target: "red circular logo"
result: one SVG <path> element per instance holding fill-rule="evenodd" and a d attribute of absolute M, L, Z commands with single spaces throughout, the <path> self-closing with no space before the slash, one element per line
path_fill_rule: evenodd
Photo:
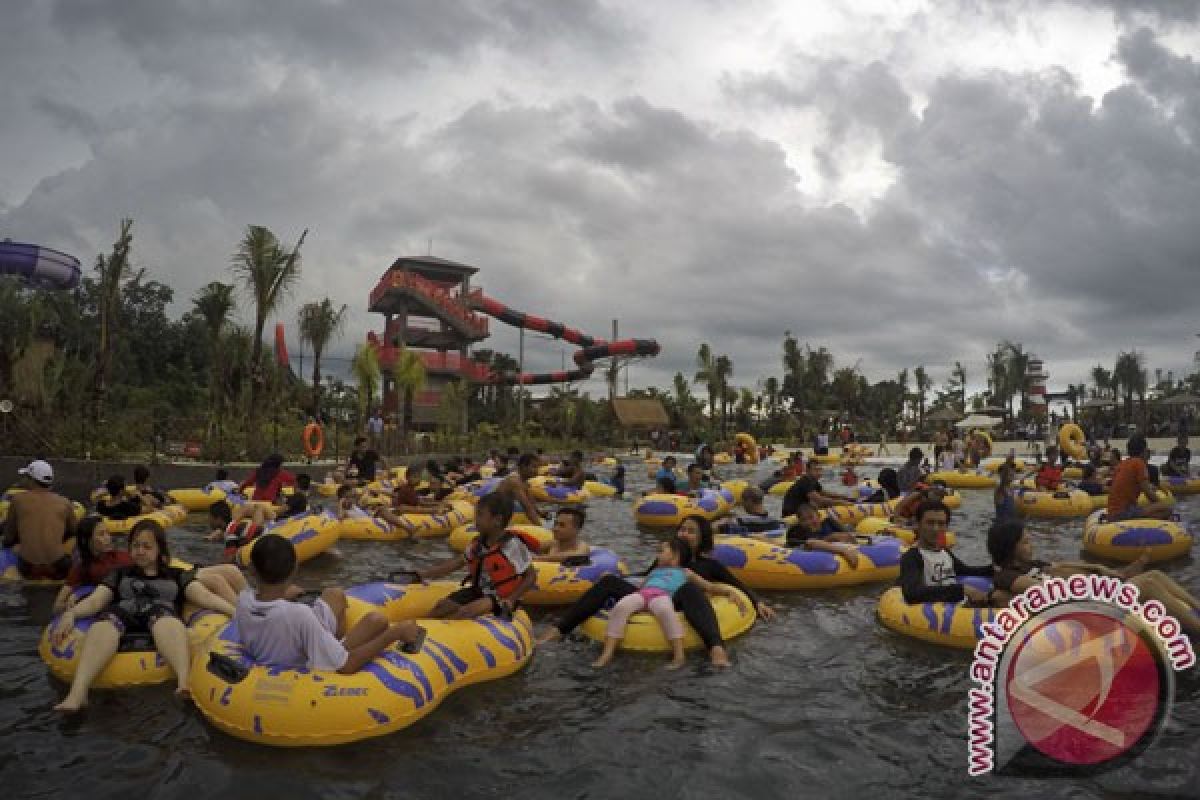
<path fill-rule="evenodd" d="M 1010 716 L 1023 737 L 1041 753 L 1065 765 L 1100 765 L 1130 751 L 1145 739 L 1159 716 L 1162 685 L 1158 656 L 1140 634 L 1118 617 L 1087 611 L 1072 611 L 1044 621 L 1035 621 L 1013 651 L 1006 677 L 1006 691 Z"/>

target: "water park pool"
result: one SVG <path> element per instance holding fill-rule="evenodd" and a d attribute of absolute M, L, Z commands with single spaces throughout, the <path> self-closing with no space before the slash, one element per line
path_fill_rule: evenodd
<path fill-rule="evenodd" d="M 539 650 L 528 668 L 512 677 L 452 694 L 428 719 L 396 734 L 341 747 L 288 750 L 249 745 L 212 729 L 194 708 L 175 703 L 167 687 L 93 693 L 90 709 L 79 719 L 63 720 L 50 710 L 65 689 L 51 677 L 35 651 L 54 591 L 0 584 L 0 670 L 5 676 L 0 714 L 0 778 L 7 796 L 419 797 L 515 793 L 525 797 L 838 797 L 869 794 L 882 797 L 1038 796 L 1052 791 L 1080 798 L 1166 794 L 1196 797 L 1200 786 L 1200 669 L 1180 675 L 1170 722 L 1158 743 L 1138 760 L 1108 773 L 1066 780 L 996 777 L 969 779 L 966 774 L 967 653 L 938 648 L 891 633 L 874 619 L 882 584 L 834 591 L 768 594 L 779 616 L 731 643 L 732 670 L 716 671 L 695 653 L 680 672 L 664 671 L 664 657 L 620 653 L 611 668 L 597 673 L 588 666 L 599 646 L 579 636 Z M 324 556 L 300 568 L 306 585 L 351 585 L 379 579 L 390 571 L 442 559 L 449 552 L 441 539 L 392 543 L 342 541 L 339 557 Z M 591 500 L 588 539 L 615 549 L 633 568 L 646 564 L 660 535 L 636 530 L 627 500 Z M 985 561 L 983 536 L 991 517 L 991 492 L 967 490 L 951 525 L 960 535 L 957 553 L 971 564 Z M 1082 520 L 1031 522 L 1039 558 L 1078 559 Z M 170 536 L 178 555 L 204 563 L 219 555 L 219 545 L 200 541 L 198 516 Z M 1200 565 L 1189 559 L 1162 566 L 1191 591 L 1200 590 Z M 538 628 L 558 613 L 552 608 L 532 611 Z M 644 469 L 629 469 L 632 487 L 644 488 Z M 1181 503 L 1186 518 L 1200 505 Z"/>

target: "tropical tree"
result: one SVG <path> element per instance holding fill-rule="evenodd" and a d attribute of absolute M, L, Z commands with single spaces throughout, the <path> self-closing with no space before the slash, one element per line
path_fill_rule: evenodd
<path fill-rule="evenodd" d="M 838 403 L 839 409 L 845 417 L 856 414 L 860 409 L 859 385 L 857 369 L 853 367 L 843 367 L 834 371 L 831 386 L 831 390 Z"/>
<path fill-rule="evenodd" d="M 364 343 L 357 347 L 351 363 L 351 370 L 357 385 L 359 424 L 360 429 L 364 420 L 369 416 L 375 396 L 380 386 L 382 375 L 377 353 L 374 347 Z"/>
<path fill-rule="evenodd" d="M 956 361 L 951 373 L 951 384 L 956 388 L 959 393 L 959 410 L 965 412 L 966 406 L 966 391 L 967 375 L 966 370 L 961 362 Z"/>
<path fill-rule="evenodd" d="M 804 382 L 805 364 L 804 354 L 797 341 L 788 330 L 785 334 L 782 358 L 784 370 L 784 378 L 781 390 L 781 395 L 790 399 L 793 408 L 801 403 L 801 393 Z"/>
<path fill-rule="evenodd" d="M 217 423 L 222 387 L 220 376 L 223 362 L 227 360 L 221 357 L 221 338 L 229 322 L 230 316 L 236 306 L 233 285 L 214 281 L 201 288 L 192 299 L 194 312 L 202 319 L 205 331 L 208 351 L 210 379 L 209 384 L 209 408 L 210 412 L 209 433 Z"/>
<path fill-rule="evenodd" d="M 715 378 L 721 402 L 720 433 L 721 437 L 726 436 L 727 428 L 728 411 L 730 403 L 735 401 L 737 395 L 731 396 L 729 381 L 733 376 L 733 363 L 729 356 L 722 354 L 714 361 Z"/>
<path fill-rule="evenodd" d="M 693 378 L 693 383 L 703 383 L 708 393 L 708 401 L 710 424 L 715 424 L 717 417 L 716 405 L 719 385 L 716 368 L 716 360 L 710 347 L 707 343 L 702 343 L 697 351 L 696 362 L 697 370 Z"/>
<path fill-rule="evenodd" d="M 128 281 L 140 278 L 141 272 L 135 278 L 130 267 L 130 257 L 132 246 L 132 219 L 122 219 L 119 236 L 108 256 L 99 255 L 94 269 L 98 274 L 98 337 L 93 388 L 92 422 L 96 427 L 102 419 L 109 386 L 109 375 L 121 319 L 122 290 Z"/>
<path fill-rule="evenodd" d="M 1091 374 L 1092 380 L 1095 386 L 1095 397 L 1100 398 L 1107 397 L 1113 390 L 1113 375 L 1109 370 L 1100 365 L 1095 365 L 1091 370 Z"/>
<path fill-rule="evenodd" d="M 1019 393 L 1022 412 L 1027 408 L 1029 383 L 1027 376 L 1030 358 L 1029 354 L 1024 351 L 1022 344 L 1006 340 L 1001 345 L 1004 351 L 1004 361 L 1006 381 L 1007 397 L 1011 400 L 1012 396 Z"/>
<path fill-rule="evenodd" d="M 314 418 L 319 420 L 321 416 L 320 394 L 321 390 L 321 358 L 327 346 L 338 334 L 344 323 L 347 306 L 343 304 L 340 308 L 335 308 L 327 296 L 320 302 L 310 302 L 303 305 L 298 312 L 298 329 L 301 340 L 309 343 L 313 349 L 312 398 L 312 413 Z"/>
<path fill-rule="evenodd" d="M 928 375 L 923 365 L 919 365 L 915 369 L 913 373 L 916 386 L 916 398 L 918 418 L 918 437 L 923 437 L 923 429 L 925 410 L 926 396 L 932 385 L 932 380 Z"/>
<path fill-rule="evenodd" d="M 402 392 L 403 400 L 401 435 L 405 442 L 413 426 L 414 402 L 415 394 L 426 386 L 427 373 L 423 362 L 418 353 L 404 347 L 396 357 L 392 370 L 392 376 L 398 391 Z"/>
<path fill-rule="evenodd" d="M 1133 400 L 1135 393 L 1141 400 L 1144 413 L 1144 399 L 1147 387 L 1147 374 L 1144 364 L 1144 357 L 1139 351 L 1120 352 L 1112 371 L 1111 382 L 1114 395 L 1119 392 L 1123 398 L 1124 416 L 1126 422 L 1131 422 L 1133 418 Z"/>
<path fill-rule="evenodd" d="M 1008 414 L 1012 392 L 1010 387 L 1005 352 L 1003 345 L 998 345 L 995 351 L 986 356 L 986 368 L 989 399 L 989 403 L 1002 407 Z"/>
<path fill-rule="evenodd" d="M 250 225 L 231 260 L 232 271 L 252 295 L 255 305 L 255 314 L 251 358 L 251 377 L 249 399 L 247 406 L 247 446 L 253 456 L 261 450 L 259 422 L 262 405 L 262 395 L 266 377 L 262 360 L 262 338 L 267 319 L 275 313 L 299 277 L 300 263 L 300 250 L 308 231 L 303 232 L 293 248 L 287 250 L 270 230 L 262 226 Z"/>

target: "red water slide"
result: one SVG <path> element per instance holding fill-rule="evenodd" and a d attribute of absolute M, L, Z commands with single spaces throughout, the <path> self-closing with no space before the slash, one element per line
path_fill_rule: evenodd
<path fill-rule="evenodd" d="M 624 339 L 611 342 L 596 338 L 561 323 L 515 310 L 477 291 L 469 295 L 468 302 L 471 307 L 512 326 L 540 332 L 571 343 L 581 348 L 572 356 L 577 366 L 574 370 L 545 373 L 511 373 L 497 377 L 499 382 L 527 385 L 559 383 L 581 380 L 590 377 L 594 370 L 596 360 L 616 356 L 657 356 L 661 350 L 659 345 L 654 339 Z"/>

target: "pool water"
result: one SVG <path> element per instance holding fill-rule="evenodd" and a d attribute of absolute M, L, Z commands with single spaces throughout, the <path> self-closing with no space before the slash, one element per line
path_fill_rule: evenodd
<path fill-rule="evenodd" d="M 406 731 L 341 747 L 286 750 L 253 745 L 219 733 L 193 708 L 174 701 L 168 686 L 92 693 L 90 709 L 78 719 L 64 720 L 50 710 L 66 689 L 49 675 L 36 650 L 55 590 L 4 584 L 0 586 L 0 780 L 4 797 L 60 796 L 326 798 L 481 796 L 560 797 L 912 797 L 1013 796 L 1126 797 L 1148 793 L 1200 797 L 1200 669 L 1178 676 L 1175 704 L 1165 733 L 1152 749 L 1124 768 L 1084 778 L 967 777 L 965 742 L 969 654 L 909 640 L 883 628 L 875 618 L 875 603 L 885 584 L 822 592 L 769 593 L 779 616 L 731 643 L 732 669 L 715 671 L 698 652 L 679 673 L 663 670 L 667 657 L 620 653 L 611 668 L 598 672 L 588 666 L 600 646 L 579 636 L 539 650 L 527 669 L 510 678 L 455 692 L 431 715 Z M 338 556 L 326 555 L 301 567 L 300 582 L 313 587 L 382 580 L 392 570 L 436 562 L 451 553 L 440 539 L 393 543 L 341 542 Z M 629 499 L 591 501 L 586 538 L 615 550 L 635 569 L 649 562 L 662 535 L 635 529 Z M 967 563 L 986 563 L 984 535 L 991 520 L 991 491 L 963 490 L 964 502 L 951 523 L 960 538 L 956 552 Z M 1079 559 L 1082 520 L 1031 523 L 1039 559 Z M 201 541 L 199 516 L 170 534 L 175 555 L 205 564 L 219 557 L 220 544 Z M 1188 559 L 1167 564 L 1164 569 L 1194 593 L 1200 591 L 1200 566 Z M 633 492 L 649 486 L 639 460 L 627 469 Z M 532 614 L 539 629 L 559 612 L 536 608 Z M 1186 519 L 1200 503 L 1180 504 Z"/>

